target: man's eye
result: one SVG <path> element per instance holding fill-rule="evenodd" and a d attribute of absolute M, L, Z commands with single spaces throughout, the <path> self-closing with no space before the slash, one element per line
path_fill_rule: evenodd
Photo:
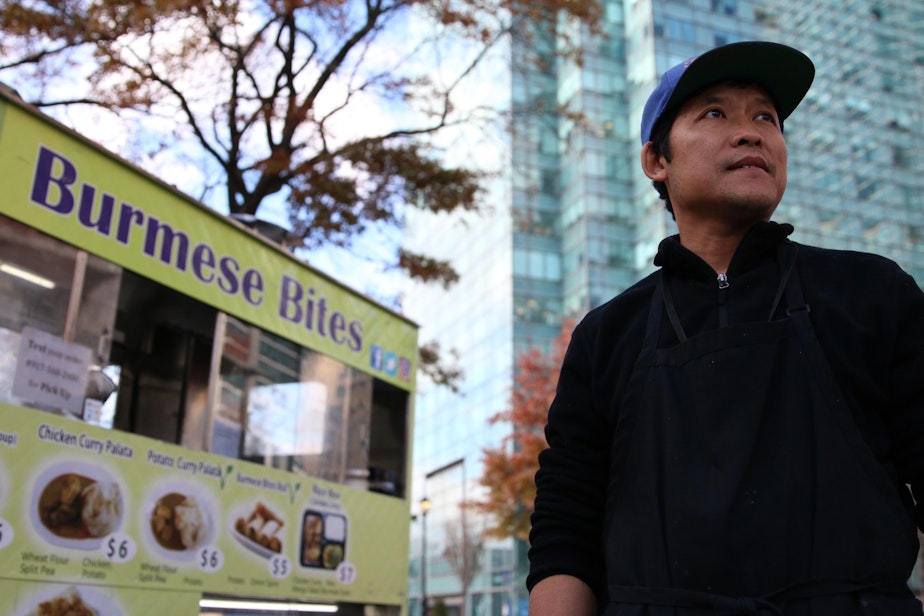
<path fill-rule="evenodd" d="M 709 109 L 704 115 L 704 117 L 716 118 L 720 117 L 724 116 L 723 115 L 721 111 L 717 109 Z"/>
<path fill-rule="evenodd" d="M 763 120 L 768 121 L 776 125 L 778 123 L 775 114 L 774 114 L 768 112 L 758 114 L 757 117 Z"/>

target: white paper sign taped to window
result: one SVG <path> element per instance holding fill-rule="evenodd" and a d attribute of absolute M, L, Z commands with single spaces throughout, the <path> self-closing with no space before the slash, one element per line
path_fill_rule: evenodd
<path fill-rule="evenodd" d="M 89 368 L 93 352 L 87 347 L 67 342 L 61 338 L 33 328 L 24 327 L 21 334 L 19 353 L 12 391 L 13 395 L 27 402 L 51 408 L 62 409 L 77 415 L 82 415 Z"/>

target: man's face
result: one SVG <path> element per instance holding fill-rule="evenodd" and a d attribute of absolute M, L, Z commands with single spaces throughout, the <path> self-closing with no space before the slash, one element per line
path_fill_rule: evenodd
<path fill-rule="evenodd" d="M 723 83 L 707 89 L 684 103 L 672 126 L 669 138 L 671 161 L 661 155 L 659 162 L 678 223 L 712 220 L 735 224 L 751 224 L 757 220 L 768 220 L 783 196 L 786 184 L 787 151 L 776 109 L 770 96 L 759 85 Z"/>

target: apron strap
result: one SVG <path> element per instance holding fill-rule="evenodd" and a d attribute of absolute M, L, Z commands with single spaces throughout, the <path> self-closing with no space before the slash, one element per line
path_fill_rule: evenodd
<path fill-rule="evenodd" d="M 781 280 L 774 298 L 768 317 L 768 322 L 772 321 L 778 307 L 783 294 L 787 292 L 787 284 L 793 272 L 796 261 L 798 249 L 798 245 L 788 240 L 778 248 L 778 259 L 780 267 L 781 276 Z M 799 304 L 805 304 L 801 299 L 801 285 L 796 292 L 799 299 Z M 789 310 L 797 309 L 794 304 L 790 303 Z M 788 302 L 790 298 L 787 293 Z"/>
<path fill-rule="evenodd" d="M 686 342 L 687 337 L 681 323 L 676 309 L 671 290 L 670 279 L 665 279 L 662 274 L 663 298 L 664 302 L 670 322 L 680 343 Z"/>
<path fill-rule="evenodd" d="M 839 424 L 842 434 L 857 456 L 875 466 L 881 466 L 886 464 L 875 459 L 872 449 L 864 434 L 860 432 L 856 425 L 855 413 L 848 403 L 821 346 L 816 337 L 810 315 L 810 305 L 805 302 L 797 269 L 793 269 L 790 283 L 786 289 L 788 308 L 787 313 L 792 320 L 796 332 L 802 344 L 809 369 L 822 393 L 828 401 L 834 420 Z M 879 413 L 870 413 L 871 420 L 876 422 L 876 430 L 886 432 Z M 877 482 L 882 486 L 880 478 Z M 899 484 L 899 490 L 904 488 Z"/>
<path fill-rule="evenodd" d="M 653 293 L 649 309 L 648 319 L 646 325 L 646 331 L 642 347 L 643 353 L 645 349 L 652 350 L 657 348 L 660 330 L 661 314 L 664 304 L 664 294 L 662 290 L 664 285 L 664 276 L 662 268 L 658 273 L 656 286 Z"/>
<path fill-rule="evenodd" d="M 675 304 L 671 290 L 670 279 L 666 278 L 662 269 L 653 295 L 643 348 L 656 348 L 658 329 L 655 325 L 660 323 L 660 313 L 663 305 L 666 309 L 669 320 L 680 343 L 686 342 L 688 338 L 682 326 Z M 797 254 L 797 244 L 787 240 L 777 248 L 777 254 L 781 277 L 768 317 L 767 322 L 771 322 L 784 294 L 786 295 L 790 311 L 799 310 L 801 306 L 805 305 L 802 300 L 801 289 L 796 284 L 795 295 L 790 292 L 788 282 L 794 270 Z M 792 298 L 797 298 L 795 304 Z"/>
<path fill-rule="evenodd" d="M 786 246 L 790 256 L 789 263 L 787 267 L 787 278 L 791 277 L 793 283 L 785 286 L 785 291 L 787 302 L 787 316 L 802 315 L 797 318 L 797 323 L 809 324 L 808 314 L 811 310 L 809 305 L 805 301 L 802 292 L 802 287 L 799 278 L 798 272 L 794 267 L 797 250 L 797 244 L 789 242 Z"/>

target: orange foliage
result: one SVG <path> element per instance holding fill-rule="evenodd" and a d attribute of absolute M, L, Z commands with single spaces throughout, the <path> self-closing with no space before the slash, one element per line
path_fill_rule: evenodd
<path fill-rule="evenodd" d="M 575 323 L 570 319 L 565 321 L 549 352 L 533 346 L 519 355 L 515 368 L 514 385 L 509 406 L 489 419 L 489 423 L 510 422 L 513 431 L 496 447 L 483 450 L 483 474 L 479 482 L 486 490 L 484 500 L 471 504 L 475 509 L 488 514 L 493 520 L 493 525 L 487 529 L 487 534 L 496 537 L 514 536 L 526 540 L 529 532 L 529 517 L 533 510 L 535 495 L 534 477 L 538 467 L 538 454 L 548 446 L 543 431 L 546 423 L 548 409 L 555 395 L 560 367 Z"/>

